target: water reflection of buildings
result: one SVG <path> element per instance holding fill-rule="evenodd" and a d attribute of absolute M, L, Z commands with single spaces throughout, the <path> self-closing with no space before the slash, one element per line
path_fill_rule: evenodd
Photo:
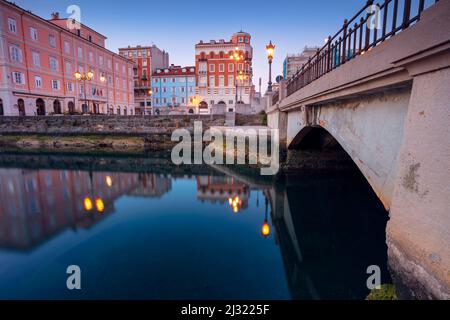
<path fill-rule="evenodd" d="M 213 203 L 223 203 L 227 202 L 231 205 L 235 212 L 242 209 L 246 209 L 248 206 L 248 202 L 250 195 L 250 191 L 249 186 L 229 176 L 201 176 L 197 178 L 197 198 L 201 201 L 209 201 Z"/>
<path fill-rule="evenodd" d="M 9 169 L 0 169 L 0 247 L 23 250 L 32 248 L 60 232 L 68 228 L 76 229 L 81 228 L 89 228 L 114 211 L 114 201 L 124 194 L 146 196 L 160 196 L 171 189 L 170 179 L 153 174 L 112 173 L 77 171 L 35 170 Z M 87 209 L 86 204 L 87 199 L 91 202 Z M 98 206 L 98 200 L 101 200 L 100 205 L 104 207 Z"/>
<path fill-rule="evenodd" d="M 170 191 L 172 188 L 172 180 L 168 177 L 161 174 L 139 174 L 139 184 L 135 189 L 128 193 L 128 195 L 133 196 L 142 197 L 159 198 Z"/>

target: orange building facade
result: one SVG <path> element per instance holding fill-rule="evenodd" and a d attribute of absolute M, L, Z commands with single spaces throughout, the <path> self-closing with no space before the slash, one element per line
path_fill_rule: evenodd
<path fill-rule="evenodd" d="M 154 45 L 152 46 L 141 46 L 122 48 L 119 49 L 119 54 L 125 58 L 133 61 L 133 70 L 134 92 L 135 106 L 136 114 L 151 114 L 152 108 L 152 102 L 151 81 L 152 74 L 157 69 L 167 68 L 169 65 L 169 54 L 165 51 L 160 49 Z"/>
<path fill-rule="evenodd" d="M 253 75 L 252 66 L 253 49 L 251 45 L 251 35 L 245 32 L 238 32 L 233 35 L 230 41 L 221 40 L 217 41 L 213 40 L 206 42 L 201 41 L 195 46 L 196 56 L 197 99 L 199 106 L 199 113 L 208 114 L 217 109 L 223 110 L 229 112 L 234 112 L 237 104 L 250 104 L 254 90 L 252 79 Z"/>
<path fill-rule="evenodd" d="M 106 37 L 84 25 L 67 19 L 61 19 L 58 13 L 54 13 L 49 21 L 4 0 L 0 0 L 0 116 L 23 116 L 85 113 L 131 115 L 135 113 L 134 102 L 133 62 L 106 49 L 105 45 Z M 75 72 L 86 74 L 92 71 L 93 79 L 86 81 L 76 81 Z"/>

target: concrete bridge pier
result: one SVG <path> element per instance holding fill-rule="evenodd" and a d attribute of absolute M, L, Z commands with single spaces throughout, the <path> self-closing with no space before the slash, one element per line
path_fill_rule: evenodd
<path fill-rule="evenodd" d="M 417 63 L 407 68 L 414 77 L 408 112 L 404 127 L 403 143 L 400 152 L 394 192 L 390 212 L 391 219 L 388 225 L 387 236 L 390 265 L 394 274 L 416 298 L 429 298 L 450 299 L 450 89 L 450 68 L 426 73 Z M 450 63 L 450 50 L 440 57 Z"/>

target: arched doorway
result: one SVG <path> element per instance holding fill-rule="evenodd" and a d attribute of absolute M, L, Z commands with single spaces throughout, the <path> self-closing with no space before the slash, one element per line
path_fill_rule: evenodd
<path fill-rule="evenodd" d="M 124 115 L 127 116 L 128 114 L 127 107 L 124 107 Z"/>
<path fill-rule="evenodd" d="M 218 105 L 226 105 L 226 103 L 225 102 L 221 100 L 221 101 L 218 102 Z"/>
<path fill-rule="evenodd" d="M 73 101 L 69 101 L 68 104 L 68 108 L 69 114 L 74 114 L 75 112 L 75 105 Z"/>
<path fill-rule="evenodd" d="M 207 109 L 208 107 L 208 106 L 207 102 L 203 101 L 201 103 L 200 101 L 199 108 L 202 109 Z"/>
<path fill-rule="evenodd" d="M 117 115 L 121 115 L 121 111 L 120 107 L 121 106 L 117 107 Z"/>
<path fill-rule="evenodd" d="M 44 116 L 46 115 L 45 104 L 44 100 L 40 98 L 39 97 L 36 101 L 37 115 L 40 116 Z"/>
<path fill-rule="evenodd" d="M 61 108 L 61 104 L 59 100 L 55 100 L 53 104 L 54 114 L 60 114 L 62 113 Z"/>
<path fill-rule="evenodd" d="M 191 107 L 188 112 L 190 114 L 194 114 L 194 111 Z"/>
<path fill-rule="evenodd" d="M 82 113 L 87 114 L 89 112 L 88 107 L 89 106 L 85 103 L 83 103 L 82 106 Z"/>
<path fill-rule="evenodd" d="M 160 110 L 158 109 L 156 109 L 155 112 L 156 115 L 159 115 L 160 114 Z"/>
<path fill-rule="evenodd" d="M 18 106 L 19 116 L 24 116 L 26 115 L 25 110 L 25 103 L 23 99 L 18 99 Z"/>
<path fill-rule="evenodd" d="M 95 114 L 99 114 L 99 104 L 94 102 L 93 105 L 93 113 Z"/>
<path fill-rule="evenodd" d="M 4 114 L 3 103 L 2 99 L 0 99 L 0 116 L 3 116 Z"/>

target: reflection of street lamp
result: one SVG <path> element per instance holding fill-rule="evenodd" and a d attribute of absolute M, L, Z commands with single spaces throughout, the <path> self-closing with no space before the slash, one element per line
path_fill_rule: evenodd
<path fill-rule="evenodd" d="M 264 223 L 261 229 L 262 236 L 263 235 L 266 239 L 270 234 L 270 227 L 268 221 L 268 200 L 266 197 L 265 202 L 265 218 Z"/>
<path fill-rule="evenodd" d="M 82 80 L 84 87 L 84 100 L 87 105 L 88 112 L 89 110 L 89 102 L 87 99 L 87 90 L 86 83 L 87 81 L 91 81 L 94 77 L 94 73 L 91 71 L 86 72 L 88 73 L 81 73 L 77 71 L 74 75 L 76 80 L 81 82 Z"/>
<path fill-rule="evenodd" d="M 105 180 L 106 184 L 109 188 L 111 188 L 113 184 L 112 178 L 110 176 L 106 176 Z"/>
<path fill-rule="evenodd" d="M 105 209 L 105 205 L 103 200 L 99 197 L 94 197 L 94 196 L 93 175 L 91 170 L 89 173 L 90 183 L 90 195 L 92 196 L 86 196 L 83 201 L 85 211 L 89 212 L 93 210 L 94 206 L 94 202 L 97 213 L 103 213 Z M 112 179 L 108 176 L 106 178 L 106 182 L 108 185 L 108 178 Z M 111 187 L 112 185 L 112 180 L 111 181 Z"/>
<path fill-rule="evenodd" d="M 233 198 L 229 198 L 229 204 L 233 210 L 234 213 L 238 213 L 240 208 L 242 207 L 242 201 L 237 195 Z"/>
<path fill-rule="evenodd" d="M 269 73 L 268 92 L 272 92 L 272 79 L 271 81 L 272 73 L 272 64 L 274 53 L 275 46 L 273 45 L 271 41 L 270 42 L 266 47 L 268 59 L 269 67 Z"/>

